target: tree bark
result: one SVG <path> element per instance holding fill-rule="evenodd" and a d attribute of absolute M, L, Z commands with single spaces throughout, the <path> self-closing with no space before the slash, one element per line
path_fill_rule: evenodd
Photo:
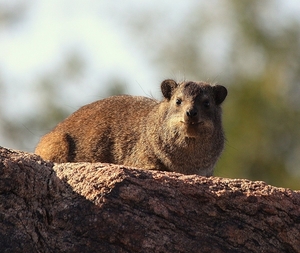
<path fill-rule="evenodd" d="M 194 175 L 184 175 L 176 173 L 143 170 L 116 165 L 96 163 L 79 163 L 53 164 L 44 161 L 36 155 L 0 148 L 0 252 L 300 252 L 300 192 L 271 186 L 264 183 L 238 179 L 229 179 L 213 177 L 208 178 Z"/>

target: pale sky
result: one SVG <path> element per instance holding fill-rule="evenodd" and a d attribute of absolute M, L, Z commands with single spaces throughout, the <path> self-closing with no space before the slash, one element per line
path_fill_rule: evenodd
<path fill-rule="evenodd" d="M 93 10 L 93 4 L 86 4 L 89 2 L 93 3 L 97 1 L 63 0 L 53 0 L 49 1 L 45 0 L 39 1 L 30 1 L 35 3 L 30 5 L 27 17 L 24 21 L 12 28 L 5 29 L 1 30 L 0 51 L 1 66 L 7 76 L 17 76 L 29 78 L 34 78 L 34 72 L 47 70 L 52 64 L 56 64 L 64 58 L 65 54 L 74 49 L 82 51 L 91 67 L 104 68 L 103 73 L 120 67 L 125 68 L 129 71 L 128 76 L 140 64 L 140 59 L 133 53 L 134 49 L 127 46 L 116 29 L 107 18 L 102 16 L 99 12 Z M 102 6 L 98 4 L 98 10 Z"/>
<path fill-rule="evenodd" d="M 93 94 L 93 89 L 99 90 L 100 81 L 106 82 L 111 75 L 116 75 L 132 84 L 128 91 L 130 93 L 142 93 L 138 89 L 141 84 L 145 90 L 150 90 L 150 85 L 156 79 L 151 77 L 153 74 L 139 52 L 129 44 L 108 18 L 101 14 L 101 8 L 110 9 L 104 4 L 95 4 L 100 1 L 60 0 L 42 1 L 32 1 L 25 19 L 12 27 L 6 27 L 0 30 L 0 74 L 4 84 L 9 86 L 8 95 L 12 99 L 18 97 L 17 103 L 30 104 L 29 99 L 33 92 L 30 87 L 37 77 L 52 71 L 63 62 L 66 56 L 74 51 L 79 52 L 87 66 L 83 86 Z M 81 88 L 77 92 L 82 93 Z"/>

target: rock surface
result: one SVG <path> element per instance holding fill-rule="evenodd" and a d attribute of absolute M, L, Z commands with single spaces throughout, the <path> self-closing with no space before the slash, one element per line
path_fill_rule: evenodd
<path fill-rule="evenodd" d="M 190 176 L 167 172 L 147 171 L 115 165 L 95 163 L 54 164 L 43 161 L 36 155 L 0 148 L 0 252 L 300 252 L 300 192 L 287 189 L 273 187 L 262 182 L 211 177 L 207 178 L 194 175 Z"/>

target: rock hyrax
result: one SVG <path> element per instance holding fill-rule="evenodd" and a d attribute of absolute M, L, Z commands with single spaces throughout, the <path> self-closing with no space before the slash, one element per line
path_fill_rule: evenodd
<path fill-rule="evenodd" d="M 127 165 L 148 169 L 171 171 L 187 174 L 197 174 L 205 176 L 211 176 L 215 165 L 224 147 L 224 136 L 221 118 L 221 104 L 227 96 L 227 89 L 220 85 L 211 85 L 207 83 L 190 81 L 178 83 L 173 80 L 164 80 L 161 85 L 161 89 L 164 99 L 160 101 L 144 97 L 124 95 L 120 96 L 113 96 L 84 106 L 55 127 L 51 132 L 43 136 L 36 148 L 35 153 L 39 155 L 44 159 L 59 163 L 66 162 L 103 162 Z"/>

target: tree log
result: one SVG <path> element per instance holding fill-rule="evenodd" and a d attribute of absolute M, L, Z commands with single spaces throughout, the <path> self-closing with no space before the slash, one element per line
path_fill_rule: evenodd
<path fill-rule="evenodd" d="M 300 192 L 268 185 L 263 182 L 255 182 L 247 180 L 199 176 L 157 171 L 149 171 L 117 165 L 96 163 L 78 163 L 54 164 L 46 162 L 36 155 L 0 148 L 0 252 L 300 252 Z"/>

